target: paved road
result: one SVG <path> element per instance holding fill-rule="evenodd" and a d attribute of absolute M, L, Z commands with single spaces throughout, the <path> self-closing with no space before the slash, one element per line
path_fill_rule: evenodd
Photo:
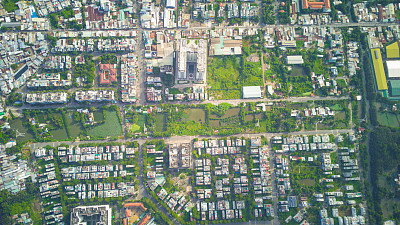
<path fill-rule="evenodd" d="M 27 145 L 33 149 L 47 146 L 48 145 L 55 147 L 61 144 L 74 145 L 89 143 L 96 143 L 115 142 L 119 142 L 123 143 L 127 142 L 136 141 L 141 145 L 150 140 L 155 139 L 163 139 L 166 144 L 181 143 L 186 143 L 190 142 L 193 138 L 220 138 L 224 136 L 207 136 L 197 135 L 195 136 L 176 136 L 160 138 L 137 138 L 139 139 L 129 138 L 119 139 L 114 141 L 108 140 L 79 141 L 60 141 L 54 142 L 32 143 Z M 353 129 L 339 129 L 335 130 L 321 130 L 289 132 L 271 133 L 249 133 L 245 134 L 229 135 L 230 136 L 252 138 L 263 136 L 270 138 L 274 136 L 289 135 L 287 134 L 294 135 L 305 135 L 328 134 L 334 134 L 334 135 L 346 133 L 354 133 Z"/>
<path fill-rule="evenodd" d="M 315 101 L 326 100 L 345 100 L 351 98 L 347 96 L 337 97 L 330 96 L 326 97 L 322 97 L 316 96 L 314 97 L 293 97 L 277 99 L 266 98 L 260 99 L 238 99 L 216 100 L 195 101 L 171 102 L 169 103 L 173 104 L 179 104 L 188 105 L 195 104 L 193 105 L 201 104 L 205 104 L 209 103 L 217 105 L 223 103 L 227 103 L 231 104 L 235 106 L 243 102 L 278 102 L 282 101 L 299 102 Z M 68 104 L 36 105 L 25 104 L 20 107 L 10 106 L 6 108 L 13 110 L 36 109 L 61 108 L 60 107 L 74 108 L 94 106 L 92 107 L 99 107 L 103 105 L 110 105 L 114 103 L 110 103 L 112 102 L 106 103 L 99 103 L 81 104 L 73 100 L 71 100 Z M 144 83 L 145 81 L 143 80 L 140 85 L 143 91 L 140 97 L 140 101 L 139 105 L 145 106 L 148 105 L 157 105 L 161 103 L 146 103 L 144 91 L 145 87 Z M 125 104 L 120 102 L 116 102 L 115 104 L 120 107 L 128 104 Z"/>
<path fill-rule="evenodd" d="M 334 23 L 320 24 L 310 25 L 288 24 L 281 24 L 269 25 L 265 24 L 249 25 L 224 26 L 212 26 L 217 29 L 224 28 L 243 28 L 247 29 L 254 28 L 264 28 L 287 27 L 379 27 L 393 25 L 399 25 L 396 23 L 386 22 L 351 22 L 349 23 Z M 146 30 L 148 31 L 167 30 L 181 31 L 186 30 L 208 30 L 212 28 L 207 26 L 203 27 L 199 27 L 179 28 L 141 28 L 140 26 L 136 28 L 122 29 L 91 29 L 94 31 L 100 31 L 133 30 Z M 58 32 L 64 32 L 69 30 L 67 29 L 52 29 L 50 30 L 44 30 L 30 31 L 26 30 L 20 31 L 5 31 L 8 32 L 43 32 L 47 31 Z M 73 29 L 69 31 L 74 31 Z M 88 29 L 84 31 L 89 31 Z"/>

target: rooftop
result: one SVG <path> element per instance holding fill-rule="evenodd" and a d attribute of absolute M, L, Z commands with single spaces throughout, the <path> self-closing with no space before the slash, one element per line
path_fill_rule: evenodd
<path fill-rule="evenodd" d="M 371 56 L 373 63 L 374 68 L 375 76 L 376 81 L 378 90 L 388 90 L 386 78 L 384 70 L 382 58 L 380 49 L 371 49 Z"/>
<path fill-rule="evenodd" d="M 399 46 L 398 42 L 395 42 L 391 44 L 387 46 L 386 45 L 386 50 L 387 58 L 400 58 L 399 50 Z"/>

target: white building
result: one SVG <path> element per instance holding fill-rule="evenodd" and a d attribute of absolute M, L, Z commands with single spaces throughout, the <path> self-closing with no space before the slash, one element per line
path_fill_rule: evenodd
<path fill-rule="evenodd" d="M 172 9 L 176 8 L 176 0 L 166 0 L 166 8 L 174 8 Z"/>
<path fill-rule="evenodd" d="M 400 60 L 394 60 L 392 61 L 387 61 L 388 75 L 389 78 L 399 78 L 400 76 Z"/>
<path fill-rule="evenodd" d="M 303 64 L 304 62 L 304 61 L 301 55 L 295 55 L 293 56 L 287 56 L 287 64 Z"/>
<path fill-rule="evenodd" d="M 260 86 L 244 86 L 243 89 L 243 97 L 244 99 L 257 98 L 262 98 L 262 90 Z"/>

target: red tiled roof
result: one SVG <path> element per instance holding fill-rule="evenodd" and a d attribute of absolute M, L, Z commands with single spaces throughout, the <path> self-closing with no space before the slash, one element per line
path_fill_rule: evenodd
<path fill-rule="evenodd" d="M 144 207 L 143 203 L 137 202 L 135 203 L 127 203 L 123 206 L 126 207 L 138 207 L 143 208 L 141 209 L 145 211 L 148 209 Z"/>
<path fill-rule="evenodd" d="M 144 225 L 150 220 L 150 216 L 148 215 L 147 215 L 137 224 L 140 225 Z"/>
<path fill-rule="evenodd" d="M 116 75 L 117 73 L 115 68 L 111 68 L 113 69 L 110 69 L 110 75 Z"/>
<path fill-rule="evenodd" d="M 128 209 L 126 209 L 125 212 L 125 217 L 130 217 L 131 215 L 131 211 Z"/>

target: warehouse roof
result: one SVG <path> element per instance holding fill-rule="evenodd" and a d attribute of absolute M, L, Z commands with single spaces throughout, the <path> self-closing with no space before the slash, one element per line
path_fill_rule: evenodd
<path fill-rule="evenodd" d="M 388 76 L 390 78 L 399 78 L 400 76 L 400 60 L 393 60 L 391 61 L 387 61 L 386 64 L 387 62 Z"/>
<path fill-rule="evenodd" d="M 400 80 L 390 80 L 389 83 L 391 96 L 400 96 Z"/>
<path fill-rule="evenodd" d="M 302 55 L 294 55 L 292 56 L 287 56 L 287 63 L 290 64 L 303 64 L 304 62 L 303 57 L 302 59 Z"/>
<path fill-rule="evenodd" d="M 371 57 L 373 62 L 375 77 L 377 85 L 378 90 L 388 90 L 386 78 L 384 70 L 382 58 L 380 49 L 371 49 Z"/>
<path fill-rule="evenodd" d="M 244 99 L 253 98 L 262 98 L 262 94 L 261 87 L 259 86 L 244 86 L 243 89 L 243 97 Z"/>

